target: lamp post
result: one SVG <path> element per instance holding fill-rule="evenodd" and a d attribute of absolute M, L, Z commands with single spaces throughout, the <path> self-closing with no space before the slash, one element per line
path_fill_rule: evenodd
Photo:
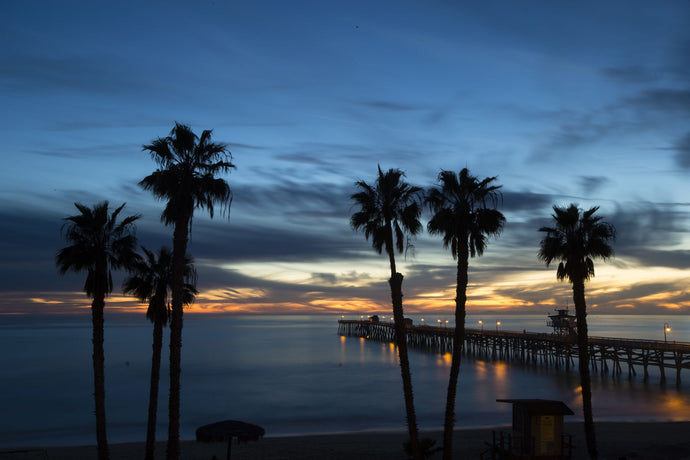
<path fill-rule="evenodd" d="M 667 341 L 667 333 L 670 333 L 671 331 L 671 329 L 669 323 L 664 323 L 664 338 L 665 344 Z"/>
<path fill-rule="evenodd" d="M 445 327 L 448 327 L 449 320 L 445 320 Z"/>
<path fill-rule="evenodd" d="M 443 320 L 439 319 L 437 321 L 439 325 L 439 327 L 441 327 L 442 321 Z"/>
<path fill-rule="evenodd" d="M 479 324 L 481 328 L 481 332 L 483 333 L 483 320 L 479 320 L 478 323 Z"/>
<path fill-rule="evenodd" d="M 422 325 L 426 324 L 425 323 L 425 320 L 422 316 L 421 321 Z"/>
<path fill-rule="evenodd" d="M 501 322 L 500 321 L 496 321 L 496 332 L 498 332 L 499 328 L 499 327 L 501 324 Z"/>

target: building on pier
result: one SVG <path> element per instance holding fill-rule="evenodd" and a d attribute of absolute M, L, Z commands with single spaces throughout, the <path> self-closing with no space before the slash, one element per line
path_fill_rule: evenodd
<path fill-rule="evenodd" d="M 577 330 L 576 315 L 569 315 L 569 311 L 566 307 L 565 309 L 556 309 L 556 314 L 552 315 L 548 315 L 549 320 L 547 322 L 547 326 L 552 327 L 554 335 L 561 336 L 576 336 Z"/>

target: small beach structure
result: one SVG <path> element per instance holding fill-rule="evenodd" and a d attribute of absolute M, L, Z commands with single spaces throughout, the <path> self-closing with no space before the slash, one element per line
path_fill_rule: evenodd
<path fill-rule="evenodd" d="M 547 326 L 553 327 L 554 335 L 559 336 L 575 336 L 577 324 L 575 315 L 570 315 L 568 308 L 564 309 L 556 309 L 556 314 L 548 315 L 549 321 L 547 321 Z"/>
<path fill-rule="evenodd" d="M 502 432 L 497 440 L 495 431 L 492 452 L 499 453 L 497 458 L 532 459 L 550 460 L 555 459 L 569 459 L 571 455 L 571 447 L 572 443 L 569 435 L 563 433 L 563 415 L 573 415 L 573 411 L 561 401 L 538 399 L 497 399 L 496 402 L 509 403 L 513 404 L 512 419 L 512 432 L 506 437 Z"/>
<path fill-rule="evenodd" d="M 227 441 L 228 445 L 227 450 L 227 460 L 231 460 L 231 453 L 232 439 L 237 438 L 239 443 L 258 440 L 264 436 L 265 432 L 264 428 L 254 424 L 233 420 L 226 420 L 202 426 L 196 430 L 196 440 L 199 442 L 209 443 L 216 442 L 223 442 Z"/>

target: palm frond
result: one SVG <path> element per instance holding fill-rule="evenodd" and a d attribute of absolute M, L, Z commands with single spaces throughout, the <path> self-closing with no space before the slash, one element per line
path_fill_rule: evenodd
<path fill-rule="evenodd" d="M 379 254 L 385 249 L 387 253 L 391 254 L 395 252 L 402 253 L 404 249 L 409 243 L 409 237 L 418 234 L 422 227 L 420 222 L 422 194 L 422 189 L 408 184 L 402 180 L 404 173 L 397 169 L 390 169 L 384 173 L 379 164 L 377 178 L 374 185 L 370 185 L 361 180 L 354 182 L 358 191 L 349 197 L 359 209 L 351 215 L 350 224 L 354 230 L 363 230 L 367 241 L 371 238 L 373 247 Z"/>
<path fill-rule="evenodd" d="M 147 150 L 161 167 L 138 183 L 144 190 L 151 191 L 157 199 L 166 201 L 166 205 L 160 219 L 168 226 L 182 220 L 191 221 L 195 208 L 207 210 L 213 219 L 216 205 L 220 206 L 222 214 L 226 214 L 232 201 L 232 193 L 226 181 L 216 175 L 229 172 L 235 168 L 227 144 L 210 142 L 212 130 L 204 130 L 199 138 L 190 127 L 176 122 L 168 137 L 158 139 L 142 147 Z"/>
<path fill-rule="evenodd" d="M 615 240 L 615 229 L 611 224 L 604 222 L 602 217 L 594 215 L 600 208 L 596 206 L 584 211 L 575 204 L 571 204 L 567 207 L 554 206 L 552 217 L 554 226 L 542 227 L 538 230 L 546 234 L 540 243 L 538 258 L 548 266 L 554 261 L 559 261 L 557 272 L 557 279 L 573 282 L 586 281 L 595 275 L 593 259 L 599 258 L 605 260 L 613 256 L 614 252 L 610 242 Z"/>
<path fill-rule="evenodd" d="M 87 275 L 84 290 L 87 296 L 91 297 L 98 291 L 96 285 L 102 286 L 105 296 L 112 291 L 112 269 L 126 268 L 137 260 L 135 252 L 136 242 L 134 222 L 139 219 L 139 215 L 128 216 L 118 222 L 119 215 L 124 208 L 125 203 L 109 213 L 109 203 L 105 201 L 95 205 L 91 208 L 79 203 L 74 203 L 80 214 L 66 217 L 62 230 L 63 236 L 70 245 L 58 251 L 56 258 L 56 263 L 59 273 L 64 274 L 69 271 L 79 272 L 86 271 Z"/>
<path fill-rule="evenodd" d="M 469 173 L 468 168 L 463 168 L 458 174 L 443 169 L 438 176 L 438 181 L 440 185 L 429 190 L 426 195 L 425 204 L 433 213 L 427 225 L 428 233 L 443 235 L 443 246 L 451 248 L 453 258 L 457 259 L 459 252 L 464 246 L 471 257 L 482 256 L 487 243 L 487 237 L 499 235 L 505 223 L 505 218 L 501 212 L 495 209 L 501 196 L 500 190 L 501 186 L 493 184 L 497 177 L 488 177 L 480 181 Z"/>

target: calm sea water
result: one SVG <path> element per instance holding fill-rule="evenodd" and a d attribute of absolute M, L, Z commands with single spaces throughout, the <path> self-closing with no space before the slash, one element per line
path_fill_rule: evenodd
<path fill-rule="evenodd" d="M 217 316 L 185 315 L 183 354 L 181 436 L 190 440 L 199 425 L 230 418 L 252 422 L 263 426 L 270 436 L 405 428 L 401 383 L 396 351 L 393 345 L 337 336 L 337 316 Z M 36 445 L 95 444 L 91 349 L 91 325 L 89 316 L 0 317 L 0 408 L 0 448 Z M 510 406 L 495 401 L 500 398 L 540 398 L 564 400 L 576 413 L 570 421 L 581 418 L 577 373 L 498 362 L 487 362 L 465 359 L 462 364 L 457 403 L 457 426 L 468 427 L 510 424 Z M 136 441 L 145 439 L 151 352 L 152 327 L 143 316 L 111 315 L 106 316 L 106 395 L 109 440 L 113 442 Z M 661 386 L 653 369 L 651 379 L 643 384 L 641 374 L 629 382 L 626 371 L 621 378 L 593 375 L 595 419 L 602 420 L 690 420 L 690 373 L 684 370 L 682 387 Z M 416 406 L 421 429 L 442 427 L 448 367 L 448 357 L 411 350 L 411 361 Z M 590 335 L 663 340 L 664 322 L 672 324 L 668 340 L 690 341 L 690 321 L 684 317 L 589 315 Z M 544 315 L 508 315 L 500 317 L 467 317 L 467 327 L 474 327 L 481 318 L 485 328 L 494 328 L 498 319 L 505 330 L 547 332 Z M 165 342 L 159 408 L 158 439 L 167 437 L 167 346 Z M 426 316 L 427 323 L 447 317 Z"/>

